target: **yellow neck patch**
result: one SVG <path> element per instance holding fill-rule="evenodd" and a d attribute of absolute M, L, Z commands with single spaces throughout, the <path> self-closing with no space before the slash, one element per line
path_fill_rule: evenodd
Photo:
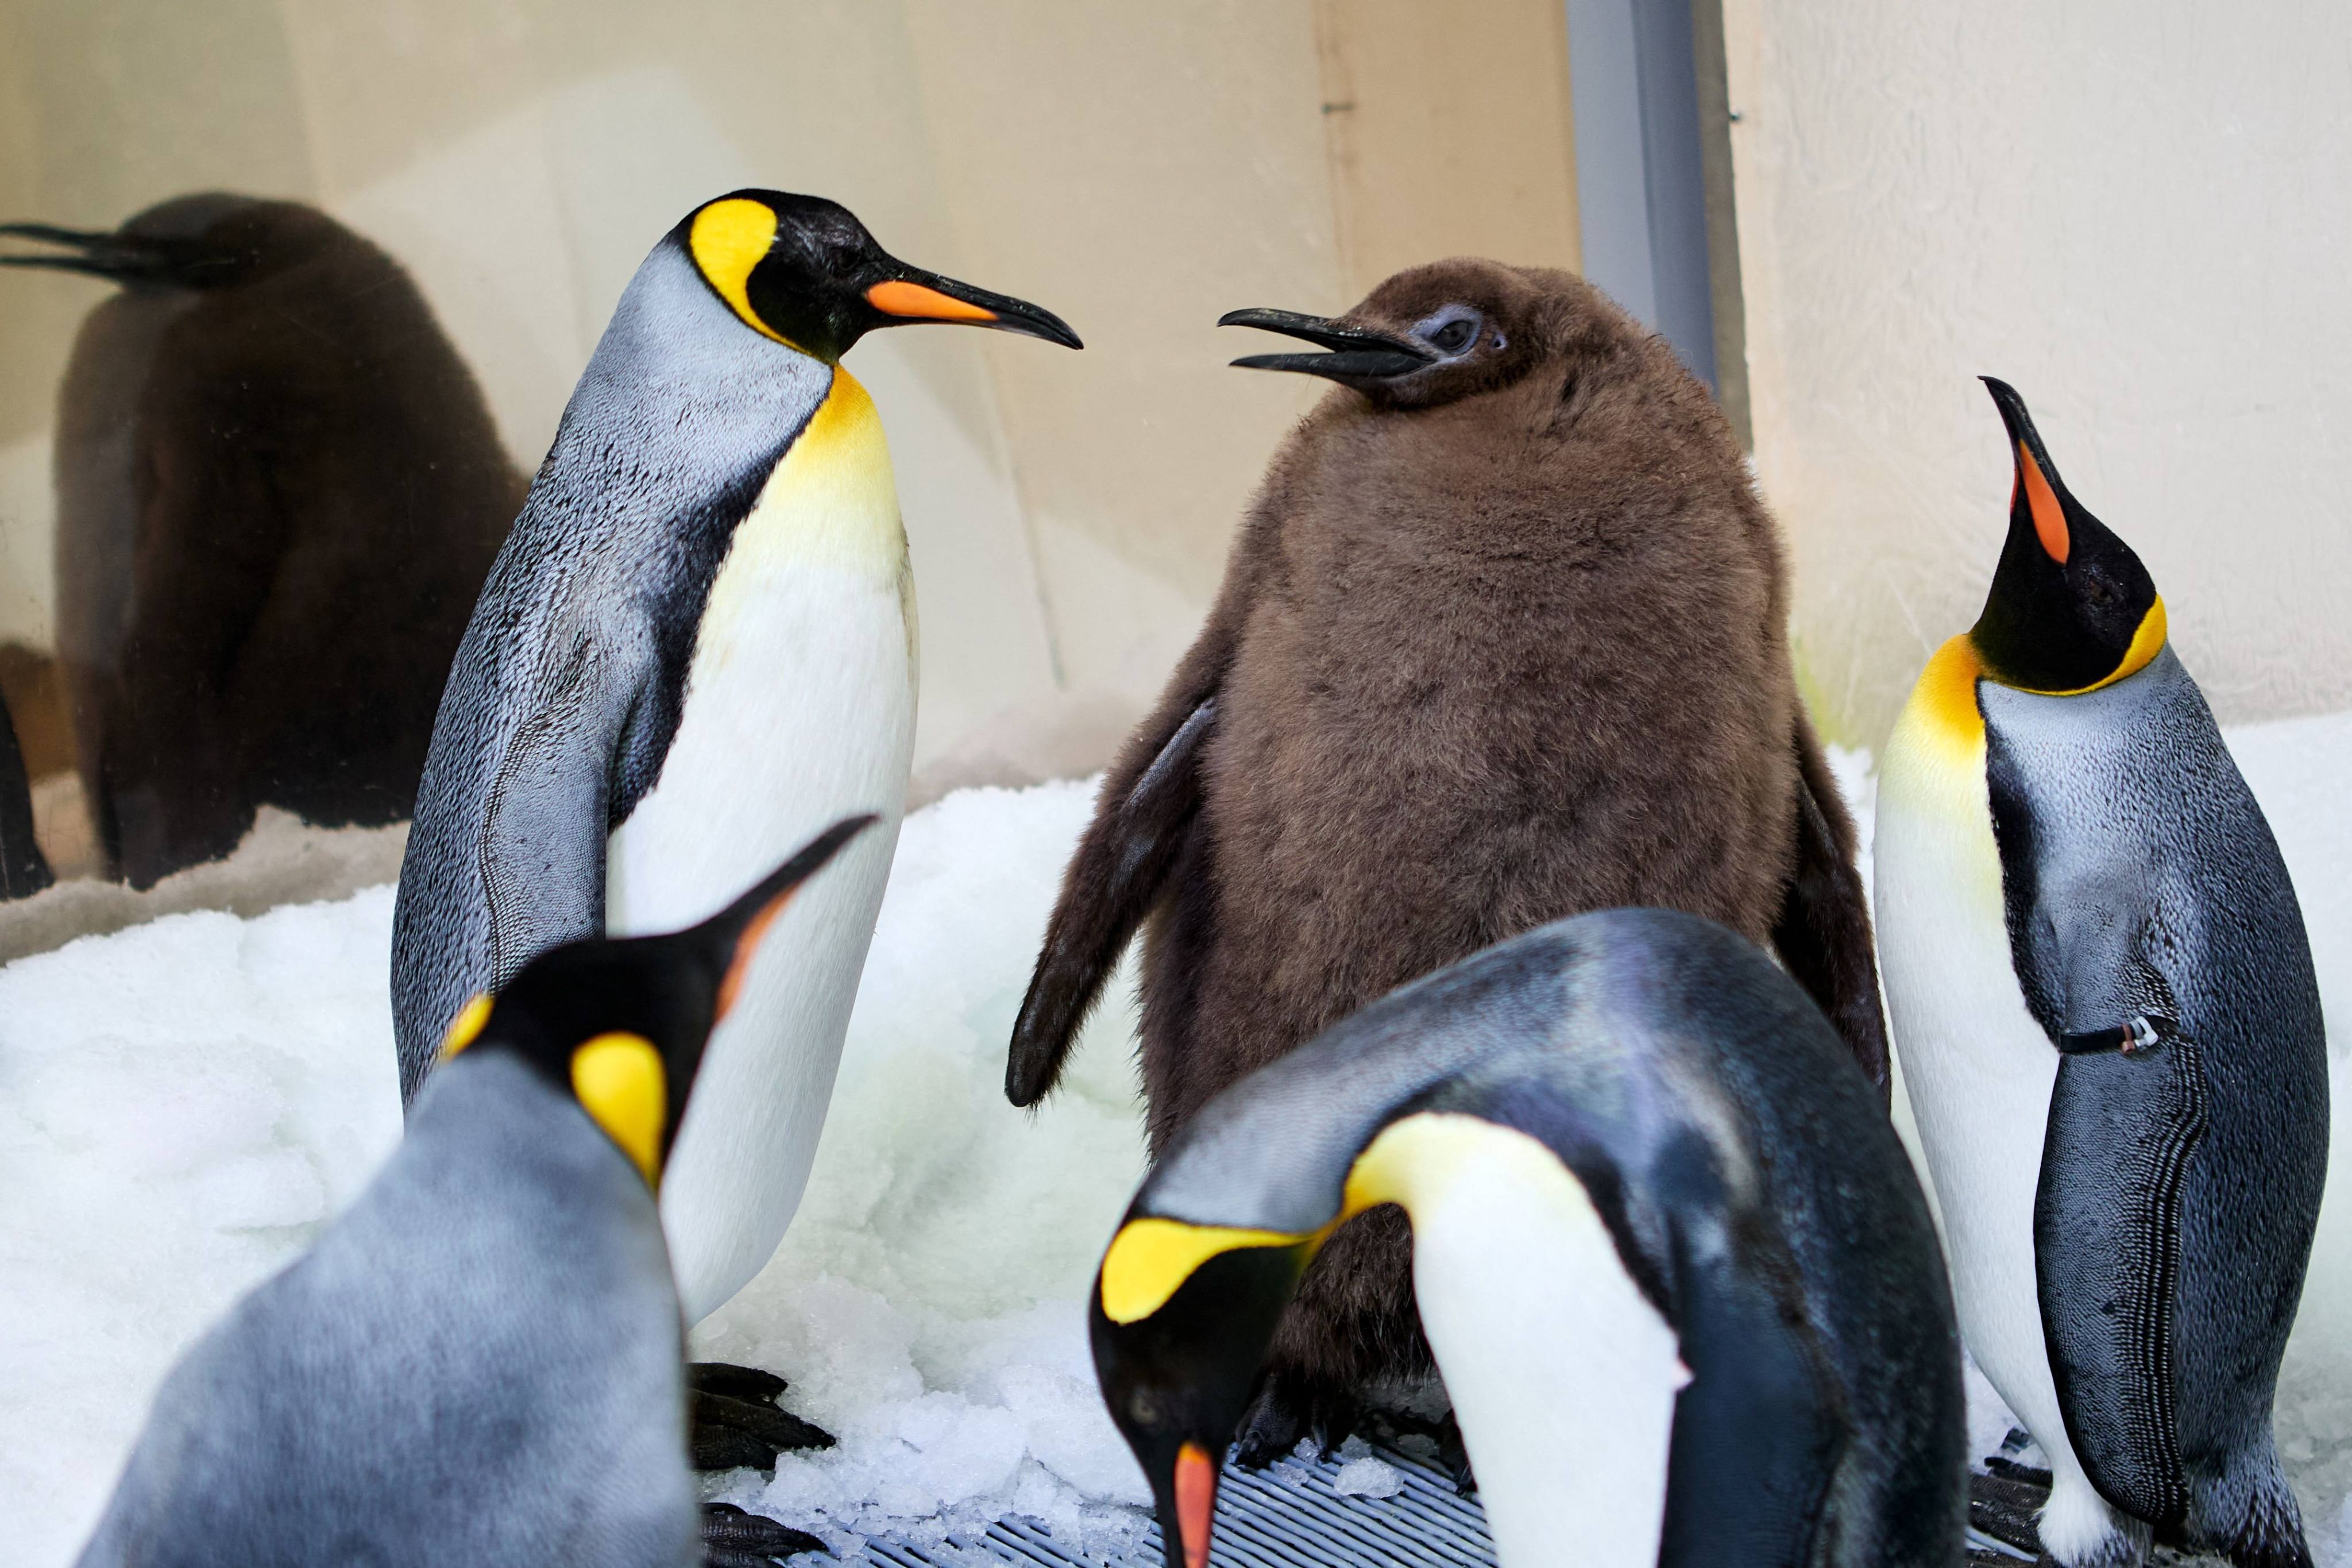
<path fill-rule="evenodd" d="M 467 1002 L 446 1031 L 440 1051 L 440 1058 L 445 1061 L 458 1055 L 478 1038 L 491 1016 L 494 1002 L 488 994 L 477 994 Z"/>
<path fill-rule="evenodd" d="M 761 319 L 748 299 L 748 278 L 768 253 L 779 226 L 776 213 L 762 203 L 739 196 L 712 203 L 697 213 L 689 231 L 689 250 L 701 275 L 748 326 L 776 342 L 799 349 Z"/>
<path fill-rule="evenodd" d="M 588 1040 L 572 1053 L 571 1075 L 575 1094 L 583 1107 L 639 1170 L 650 1186 L 658 1187 L 658 1155 L 667 1111 L 666 1073 L 659 1051 L 645 1037 L 628 1033 L 608 1033 Z"/>
<path fill-rule="evenodd" d="M 1159 1310 L 1194 1272 L 1214 1257 L 1243 1248 L 1293 1246 L 1319 1240 L 1322 1233 L 1297 1235 L 1258 1229 L 1193 1225 L 1174 1219 L 1149 1216 L 1128 1222 L 1114 1237 L 1101 1267 L 1100 1289 L 1104 1312 L 1114 1323 L 1133 1323 Z"/>

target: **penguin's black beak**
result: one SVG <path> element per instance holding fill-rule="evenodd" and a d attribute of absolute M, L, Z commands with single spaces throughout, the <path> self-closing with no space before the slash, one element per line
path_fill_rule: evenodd
<path fill-rule="evenodd" d="M 922 322 L 944 322 L 981 326 L 1045 340 L 1074 350 L 1084 347 L 1080 339 L 1059 317 L 1034 304 L 894 262 L 890 276 L 866 288 L 864 300 L 882 318 L 875 325 L 886 326 Z"/>
<path fill-rule="evenodd" d="M 2015 468 L 2011 525 L 2028 524 L 2050 560 L 2063 568 L 2068 562 L 2072 552 L 2072 514 L 2077 510 L 2049 457 L 2021 395 L 2007 383 L 1991 376 L 1980 377 L 1996 404 L 2009 436 Z"/>
<path fill-rule="evenodd" d="M 1425 368 L 1440 356 L 1411 340 L 1335 321 L 1272 309 L 1246 309 L 1232 311 L 1219 319 L 1219 326 L 1251 326 L 1320 344 L 1329 353 L 1248 355 L 1231 362 L 1234 367 L 1306 373 L 1360 389 Z"/>
<path fill-rule="evenodd" d="M 72 271 L 123 284 L 173 279 L 175 258 L 168 244 L 107 232 L 77 231 L 39 223 L 0 223 L 0 235 L 59 247 L 57 252 L 0 256 L 0 266 Z"/>

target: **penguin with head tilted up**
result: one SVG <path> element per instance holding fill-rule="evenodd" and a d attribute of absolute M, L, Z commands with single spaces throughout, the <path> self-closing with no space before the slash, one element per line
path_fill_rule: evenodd
<path fill-rule="evenodd" d="M 443 1048 L 449 1058 L 414 1105 L 404 1141 L 367 1189 L 302 1258 L 247 1296 L 169 1374 L 80 1563 L 88 1568 L 285 1568 L 320 1563 L 682 1568 L 703 1560 L 687 1442 L 682 1325 L 655 1201 L 712 1027 L 742 1001 L 754 951 L 803 883 L 873 821 L 839 822 L 705 923 L 668 936 L 581 942 L 543 953 L 457 1019 Z M 802 1551 L 818 1542 L 749 1515 L 714 1518 L 712 1563 L 765 1562 L 763 1553 L 730 1558 L 730 1542 Z"/>
<path fill-rule="evenodd" d="M 2054 1485 L 2038 1524 L 2043 1548 L 2066 1568 L 2113 1568 L 2143 1561 L 2150 1541 L 2224 1553 L 2241 1568 L 2286 1568 L 2312 1562 L 2271 1432 L 2274 1382 L 2300 1297 L 2325 1178 L 2330 1111 L 2320 998 L 2297 900 L 2274 841 L 2197 687 L 2167 643 L 2165 605 L 2136 553 L 2071 496 L 2016 392 L 1987 379 L 2007 428 L 2015 477 L 2007 539 L 1979 620 L 1935 653 L 1899 721 L 1882 763 L 1874 853 L 1876 906 L 1895 1044 L 1948 1244 L 1960 1320 L 1972 1356 L 2049 1456 Z"/>
<path fill-rule="evenodd" d="M 1219 1090 L 1406 981 L 1551 919 L 1620 904 L 1682 908 L 1775 947 L 1882 1085 L 1885 1049 L 1865 900 L 1847 816 L 1799 698 L 1790 658 L 1780 543 L 1724 416 L 1665 345 L 1575 275 L 1460 258 L 1401 272 L 1339 320 L 1247 310 L 1225 321 L 1289 333 L 1327 350 L 1237 361 L 1337 382 L 1273 460 L 1202 631 L 1106 775 L 1094 820 L 1071 860 L 1008 1051 L 1007 1096 L 1025 1106 L 1050 1091 L 1081 1022 L 1138 928 L 1145 927 L 1140 1056 L 1156 1150 Z M 1402 1223 L 1372 1215 L 1323 1250 L 1294 1304 L 1245 1451 L 1257 1461 L 1288 1451 L 1304 1426 L 1336 1434 L 1363 1387 L 1425 1369 Z"/>
<path fill-rule="evenodd" d="M 416 1095 L 440 1036 L 461 1007 L 551 945 L 591 933 L 662 929 L 701 918 L 729 898 L 737 865 L 782 852 L 847 810 L 879 809 L 883 822 L 772 932 L 706 1056 L 702 1094 L 680 1135 L 663 1194 L 664 1220 L 689 1321 L 724 1303 L 769 1260 L 805 1185 L 891 857 L 908 779 L 917 699 L 913 584 L 887 451 L 872 401 L 838 360 L 868 330 L 921 321 L 990 326 L 1076 347 L 1078 339 L 1051 313 L 896 261 L 844 207 L 819 198 L 751 189 L 698 206 L 656 244 L 621 298 L 476 609 L 444 696 L 398 889 L 392 984 L 404 1097 Z"/>
<path fill-rule="evenodd" d="M 76 272 L 118 286 L 83 321 L 59 391 L 55 440 L 57 630 L 84 793 L 110 871 L 139 886 L 233 849 L 266 804 L 323 826 L 384 825 L 411 816 L 442 687 L 477 595 L 525 489 L 474 378 L 407 271 L 376 245 L 309 205 L 207 192 L 157 203 L 110 232 L 0 224 L 0 234 L 41 244 L 0 264 Z"/>
<path fill-rule="evenodd" d="M 1164 1151 L 1107 1249 L 1091 1302 L 1092 1342 L 1104 1396 L 1154 1487 L 1169 1568 L 1205 1568 L 1221 1458 L 1244 1412 L 1284 1305 L 1318 1247 L 1353 1214 L 1392 1203 L 1408 1217 L 1420 1313 L 1454 1405 L 1503 1568 L 1757 1568 L 1794 1563 L 1948 1568 L 1959 1561 L 1968 1493 L 1959 1345 L 1928 1208 L 1877 1098 L 1817 1008 L 1762 952 L 1717 924 L 1670 910 L 1614 909 L 1557 922 L 1497 945 L 1399 991 L 1218 1095 Z"/>

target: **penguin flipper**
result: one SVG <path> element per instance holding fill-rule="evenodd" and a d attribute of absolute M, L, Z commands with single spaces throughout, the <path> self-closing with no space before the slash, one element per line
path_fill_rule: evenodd
<path fill-rule="evenodd" d="M 1195 818 L 1201 797 L 1198 763 L 1215 721 L 1216 700 L 1213 690 L 1195 702 L 1163 705 L 1160 720 L 1130 741 L 1121 766 L 1106 779 L 1095 817 L 1070 864 L 1015 1026 L 1008 1055 L 1006 1094 L 1014 1106 L 1032 1106 L 1052 1089 L 1073 1040 L 1134 932 L 1154 904 Z M 1156 733 L 1161 737 L 1155 745 L 1138 745 Z"/>
<path fill-rule="evenodd" d="M 1883 1106 L 1891 1101 L 1888 1041 L 1877 976 L 1867 890 L 1856 864 L 1856 834 L 1810 719 L 1800 709 L 1792 741 L 1799 763 L 1795 863 L 1773 935 L 1775 948 L 1788 970 L 1821 1006 L 1876 1089 Z"/>
<path fill-rule="evenodd" d="M 2136 1018 L 2119 1029 L 2060 1037 L 2062 1056 L 2051 1107 L 2034 1213 L 2037 1290 L 2050 1363 L 2069 1440 L 2101 1495 L 2164 1532 L 2181 1524 L 2189 1503 L 2172 1394 L 2171 1337 L 2175 1279 L 2179 1261 L 2179 1201 L 2184 1172 L 2208 1122 L 2208 1091 L 2196 1044 L 2162 1019 Z"/>
<path fill-rule="evenodd" d="M 638 683 L 609 669 L 611 656 L 583 642 L 539 708 L 519 727 L 500 760 L 487 800 L 478 863 L 488 908 L 491 968 L 488 988 L 503 985 L 525 963 L 560 943 L 598 934 L 604 926 L 607 840 L 611 830 L 613 760 L 620 755 Z"/>
<path fill-rule="evenodd" d="M 4 700 L 0 700 L 0 900 L 23 898 L 50 886 L 55 879 L 35 836 L 35 818 L 26 768 L 13 721 Z"/>

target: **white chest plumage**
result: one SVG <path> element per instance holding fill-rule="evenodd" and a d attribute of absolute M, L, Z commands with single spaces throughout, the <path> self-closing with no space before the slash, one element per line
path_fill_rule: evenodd
<path fill-rule="evenodd" d="M 2051 1458 L 2056 1487 L 2042 1527 L 2045 1543 L 2067 1559 L 2073 1536 L 2104 1536 L 2106 1516 L 2067 1441 L 2041 1321 L 2032 1215 L 2059 1056 L 2028 1008 L 2013 964 L 1986 775 L 1986 736 L 1975 690 L 1980 667 L 1964 637 L 1952 639 L 1930 662 L 1890 739 L 1881 768 L 1874 840 L 1874 915 L 1894 1040 L 1937 1205 L 1963 1337 L 1972 1358 Z"/>
<path fill-rule="evenodd" d="M 840 817 L 871 810 L 885 819 L 796 898 L 768 932 L 732 1009 L 714 1032 L 663 1181 L 661 1211 L 688 1322 L 713 1311 L 765 1264 L 789 1223 L 806 1183 L 902 816 L 915 720 L 914 626 L 906 547 L 886 445 L 869 397 L 845 372 L 836 371 L 832 393 L 773 473 L 714 580 L 689 666 L 680 721 L 656 784 L 608 843 L 607 924 L 615 934 L 673 929 L 706 918 L 809 838 Z"/>
<path fill-rule="evenodd" d="M 1412 1217 L 1419 1312 L 1454 1407 L 1504 1568 L 1652 1568 L 1658 1555 L 1675 1395 L 1690 1376 L 1679 1359 L 1677 1336 L 1633 1283 L 1584 1188 L 1552 1152 L 1531 1137 L 1466 1115 L 1426 1112 L 1394 1122 L 1369 1147 L 1357 1166 L 1362 1199 L 1400 1201 Z"/>

